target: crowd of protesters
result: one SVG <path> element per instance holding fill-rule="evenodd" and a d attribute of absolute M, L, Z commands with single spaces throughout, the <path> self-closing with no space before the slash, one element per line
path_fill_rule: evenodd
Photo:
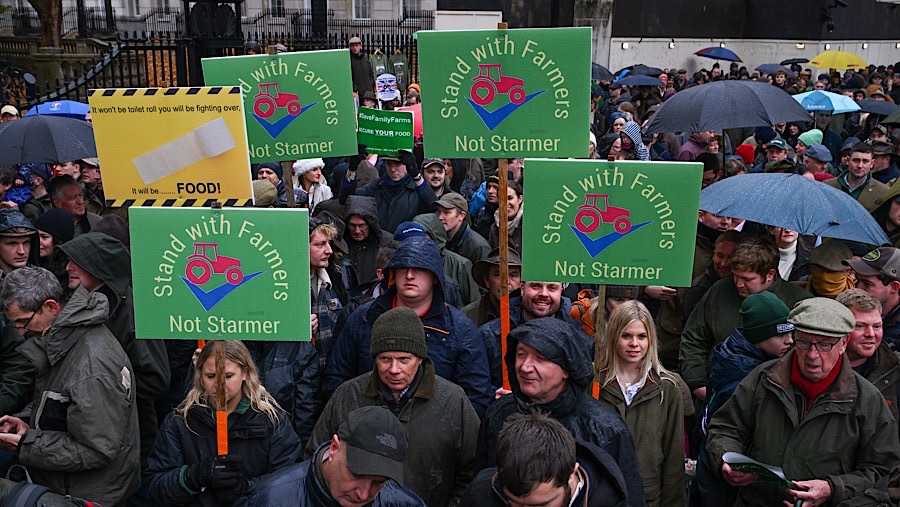
<path fill-rule="evenodd" d="M 858 505 L 890 503 L 900 469 L 897 404 L 900 381 L 900 197 L 897 140 L 881 114 L 813 114 L 807 122 L 720 131 L 644 134 L 642 129 L 665 101 L 685 89 L 721 79 L 763 79 L 791 94 L 820 88 L 861 100 L 900 101 L 900 68 L 889 66 L 816 76 L 798 67 L 759 77 L 734 63 L 726 73 L 717 65 L 689 76 L 683 68 L 659 74 L 659 86 L 624 87 L 618 82 L 594 81 L 586 136 L 594 159 L 701 162 L 704 186 L 750 172 L 794 172 L 844 191 L 864 205 L 894 244 L 874 245 L 824 238 L 698 210 L 692 287 L 578 285 L 521 278 L 525 164 L 522 159 L 425 159 L 422 137 L 413 150 L 374 156 L 362 144 L 355 156 L 253 164 L 255 207 L 308 207 L 309 233 L 310 330 L 289 330 L 284 342 L 224 341 L 224 372 L 216 372 L 215 342 L 137 340 L 135 334 L 127 210 L 106 207 L 99 159 L 0 168 L 0 333 L 0 498 L 8 505 L 174 505 L 595 506 Z M 351 38 L 350 60 L 358 106 L 392 108 L 429 99 L 416 83 L 388 97 L 375 94 L 374 76 L 385 55 L 366 55 L 358 38 Z M 216 419 L 226 413 L 230 453 L 217 456 Z M 782 469 L 785 481 L 745 467 L 741 455 Z M 500 224 L 499 167 L 507 168 L 507 224 Z M 508 232 L 508 281 L 501 281 L 501 228 Z M 509 290 L 509 336 L 501 336 L 501 295 Z M 20 111 L 6 105 L 1 120 L 16 121 Z M 224 405 L 220 405 L 216 376 L 224 376 Z M 260 53 L 259 44 L 248 43 L 247 54 Z"/>

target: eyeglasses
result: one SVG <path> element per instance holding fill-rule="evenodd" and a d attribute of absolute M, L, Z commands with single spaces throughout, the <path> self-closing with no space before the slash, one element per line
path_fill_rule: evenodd
<path fill-rule="evenodd" d="M 367 227 L 368 227 L 368 225 L 364 223 L 360 224 L 348 223 L 347 226 L 351 229 L 363 229 Z"/>
<path fill-rule="evenodd" d="M 27 329 L 28 326 L 33 319 L 36 314 L 39 313 L 40 309 L 36 311 L 33 311 L 31 315 L 25 320 L 21 319 L 14 319 L 13 322 L 16 328 L 21 329 Z"/>
<path fill-rule="evenodd" d="M 795 339 L 794 342 L 795 347 L 801 350 L 811 350 L 814 345 L 818 352 L 828 352 L 832 350 L 834 346 L 840 343 L 840 339 L 835 342 L 812 342 L 807 340 Z"/>

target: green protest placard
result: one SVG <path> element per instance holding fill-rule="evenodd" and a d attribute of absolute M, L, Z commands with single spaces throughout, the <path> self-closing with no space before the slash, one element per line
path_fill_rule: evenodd
<path fill-rule="evenodd" d="M 587 157 L 590 95 L 591 28 L 533 29 L 458 31 L 423 31 L 417 33 L 422 90 L 429 96 L 423 103 L 423 121 L 428 133 L 424 146 L 427 156 L 435 158 L 506 157 Z"/>
<path fill-rule="evenodd" d="M 368 108 L 360 108 L 358 112 L 358 122 L 357 139 L 358 143 L 367 146 L 367 152 L 381 155 L 396 154 L 399 149 L 412 150 L 414 145 L 413 130 L 413 116 L 411 112 L 405 111 L 385 111 Z"/>
<path fill-rule="evenodd" d="M 527 173 L 523 192 L 528 204 L 523 219 L 523 280 L 583 282 L 606 284 L 690 286 L 703 164 L 692 163 L 625 161 L 621 162 L 535 159 L 525 161 Z"/>
<path fill-rule="evenodd" d="M 201 209 L 136 207 L 129 208 L 136 334 L 138 338 L 173 339 L 310 340 L 310 303 L 308 229 L 308 212 L 301 209 L 261 209 L 243 208 Z"/>
<path fill-rule="evenodd" d="M 275 161 L 352 155 L 357 153 L 355 111 L 348 49 L 261 55 L 208 58 L 201 60 L 206 86 L 240 86 L 243 95 L 251 162 Z"/>

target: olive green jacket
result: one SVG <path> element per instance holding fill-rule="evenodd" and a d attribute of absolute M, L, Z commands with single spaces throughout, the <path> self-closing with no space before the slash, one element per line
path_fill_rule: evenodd
<path fill-rule="evenodd" d="M 648 507 L 659 507 L 684 505 L 685 478 L 684 471 L 684 404 L 675 374 L 663 370 L 661 378 L 653 373 L 628 406 L 618 382 L 614 380 L 604 386 L 600 393 L 600 399 L 613 407 L 624 420 L 633 436 Z"/>
<path fill-rule="evenodd" d="M 740 384 L 734 394 L 711 419 L 707 446 L 713 470 L 721 473 L 723 453 L 730 451 L 739 452 L 766 464 L 782 467 L 787 479 L 797 481 L 818 479 L 828 481 L 833 491 L 830 506 L 861 495 L 900 461 L 900 444 L 897 433 L 897 425 L 881 395 L 874 386 L 853 371 L 846 356 L 842 360 L 839 374 L 828 390 L 817 398 L 805 415 L 798 407 L 805 407 L 806 399 L 791 383 L 790 376 L 795 351 L 790 351 L 782 358 L 764 363 L 752 371 Z M 739 489 L 737 505 L 758 506 L 781 505 L 781 501 L 789 499 L 780 486 L 757 482 Z"/>
<path fill-rule="evenodd" d="M 692 390 L 706 385 L 711 357 L 714 346 L 724 341 L 739 324 L 739 314 L 743 299 L 739 294 L 731 276 L 717 281 L 702 298 L 686 323 L 681 341 L 679 357 L 681 368 L 681 376 Z M 773 293 L 791 309 L 798 301 L 811 297 L 807 291 L 793 284 L 783 281 L 777 273 L 775 280 L 767 290 Z"/>

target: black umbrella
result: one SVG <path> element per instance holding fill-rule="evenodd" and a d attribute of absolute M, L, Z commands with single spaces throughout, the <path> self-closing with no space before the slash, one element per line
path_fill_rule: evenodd
<path fill-rule="evenodd" d="M 660 82 L 659 78 L 645 75 L 629 75 L 624 78 L 616 81 L 624 86 L 658 86 Z"/>
<path fill-rule="evenodd" d="M 83 159 L 97 156 L 92 124 L 84 121 L 60 116 L 44 115 L 36 115 L 4 123 L 0 127 L 0 165 L 13 165 L 27 163 L 55 163 Z"/>
<path fill-rule="evenodd" d="M 596 63 L 592 63 L 591 74 L 591 79 L 594 80 L 608 81 L 612 81 L 614 77 L 612 73 L 608 69 L 603 66 Z"/>
<path fill-rule="evenodd" d="M 889 102 L 871 99 L 867 99 L 858 102 L 861 111 L 864 112 L 887 116 L 900 109 L 900 106 Z"/>
<path fill-rule="evenodd" d="M 803 64 L 807 63 L 810 61 L 808 59 L 804 58 L 790 58 L 792 59 L 787 59 L 780 62 L 780 65 Z"/>
<path fill-rule="evenodd" d="M 722 80 L 689 88 L 676 94 L 666 101 L 652 119 L 646 129 L 647 133 L 658 132 L 697 132 L 709 130 L 717 131 L 730 128 L 766 126 L 794 121 L 806 121 L 810 119 L 809 113 L 787 93 L 779 88 L 766 83 L 747 80 Z"/>
<path fill-rule="evenodd" d="M 657 77 L 663 73 L 662 69 L 647 66 L 643 64 L 639 64 L 627 67 L 621 69 L 615 73 L 618 76 L 622 75 L 622 71 L 628 70 L 627 75 L 631 76 L 635 75 L 639 75 L 652 76 Z"/>

